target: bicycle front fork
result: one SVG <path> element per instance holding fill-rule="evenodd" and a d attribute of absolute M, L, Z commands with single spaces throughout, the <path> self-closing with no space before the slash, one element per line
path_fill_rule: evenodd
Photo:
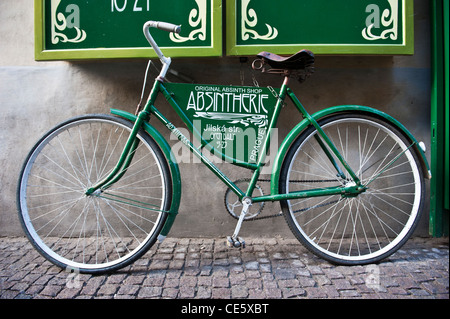
<path fill-rule="evenodd" d="M 93 185 L 88 189 L 86 190 L 85 195 L 88 196 L 98 194 L 102 192 L 100 191 L 109 187 L 120 179 L 126 172 L 134 156 L 135 152 L 139 145 L 139 139 L 137 138 L 137 134 L 140 129 L 145 121 L 148 121 L 149 117 L 148 113 L 144 111 L 141 111 L 138 116 L 119 160 L 114 169 L 110 173 L 110 174 L 101 181 Z"/>

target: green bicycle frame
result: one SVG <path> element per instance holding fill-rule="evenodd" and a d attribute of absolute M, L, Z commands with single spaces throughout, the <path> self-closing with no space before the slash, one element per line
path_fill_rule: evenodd
<path fill-rule="evenodd" d="M 288 87 L 288 77 L 286 77 L 278 94 L 276 103 L 273 109 L 273 115 L 269 122 L 267 136 L 260 150 L 260 155 L 255 163 L 250 163 L 239 161 L 233 164 L 254 170 L 247 190 L 242 190 L 237 186 L 205 156 L 199 148 L 195 147 L 191 141 L 178 130 L 154 105 L 157 95 L 161 92 L 166 99 L 186 124 L 189 130 L 193 132 L 195 136 L 203 140 L 200 133 L 173 97 L 173 93 L 169 92 L 162 81 L 156 80 L 145 107 L 138 115 L 123 152 L 114 170 L 102 181 L 90 188 L 85 194 L 90 195 L 99 189 L 106 188 L 120 178 L 126 171 L 131 161 L 136 144 L 136 134 L 142 126 L 153 115 L 161 122 L 196 156 L 229 188 L 241 199 L 248 197 L 254 202 L 275 201 L 309 197 L 325 196 L 335 194 L 353 196 L 365 190 L 358 178 L 326 135 L 313 117 L 309 115 L 298 99 Z M 306 120 L 316 128 L 322 140 L 321 145 L 331 161 L 333 153 L 353 180 L 355 185 L 345 187 L 341 186 L 300 191 L 284 194 L 273 192 L 269 195 L 254 197 L 252 195 L 261 172 L 270 141 L 272 131 L 275 127 L 286 96 L 288 96 Z M 344 174 L 338 163 L 333 159 L 332 163 L 340 175 Z M 212 146 L 210 147 L 216 153 L 222 154 Z"/>
<path fill-rule="evenodd" d="M 383 119 L 397 128 L 409 141 L 409 148 L 417 154 L 426 178 L 431 178 L 431 172 L 424 151 L 410 132 L 400 123 L 389 115 L 369 107 L 349 105 L 330 107 L 309 115 L 292 91 L 288 88 L 289 76 L 285 76 L 283 84 L 278 93 L 273 88 L 268 88 L 277 101 L 272 101 L 270 110 L 265 108 L 262 102 L 269 94 L 262 95 L 256 104 L 256 96 L 248 93 L 237 98 L 242 100 L 246 98 L 250 101 L 243 118 L 232 110 L 233 115 L 229 117 L 229 103 L 226 108 L 222 99 L 222 114 L 212 114 L 226 119 L 230 123 L 242 122 L 244 126 L 252 124 L 264 127 L 261 131 L 266 138 L 259 140 L 257 155 L 248 159 L 237 156 L 229 156 L 217 149 L 225 146 L 220 144 L 216 147 L 203 137 L 205 130 L 202 126 L 199 130 L 193 122 L 196 117 L 211 119 L 211 114 L 205 113 L 210 106 L 205 104 L 194 106 L 195 100 L 191 93 L 186 101 L 180 102 L 179 92 L 183 89 L 179 84 L 165 84 L 164 80 L 172 60 L 163 54 L 150 33 L 150 27 L 170 32 L 180 33 L 180 26 L 148 20 L 143 29 L 145 37 L 158 56 L 162 64 L 161 72 L 155 81 L 147 102 L 142 110 L 137 116 L 120 110 L 110 110 L 113 114 L 130 120 L 134 125 L 122 154 L 114 170 L 103 180 L 87 190 L 86 195 L 100 196 L 102 191 L 123 176 L 132 160 L 137 144 L 137 133 L 143 128 L 156 142 L 163 152 L 168 162 L 172 183 L 172 197 L 167 219 L 160 234 L 163 237 L 167 236 L 178 212 L 181 195 L 181 180 L 178 165 L 169 144 L 155 128 L 148 123 L 152 114 L 161 122 L 230 189 L 234 192 L 245 206 L 252 202 L 275 201 L 312 197 L 325 196 L 336 194 L 348 197 L 356 196 L 366 190 L 366 185 L 361 185 L 360 181 L 318 123 L 321 119 L 335 114 L 352 113 L 368 114 Z M 349 181 L 351 177 L 354 183 L 346 183 L 346 186 L 339 186 L 306 190 L 283 194 L 279 193 L 280 172 L 286 155 L 292 144 L 301 133 L 312 125 L 318 133 L 315 138 L 335 169 L 338 176 Z M 270 195 L 251 197 L 255 188 L 263 166 L 273 130 L 276 126 L 279 115 L 287 95 L 304 118 L 290 131 L 283 141 L 278 150 L 272 167 Z M 247 190 L 242 190 L 212 163 L 201 151 L 203 147 L 230 163 L 253 171 Z M 161 93 L 193 134 L 194 138 L 202 142 L 199 149 L 154 106 L 157 96 Z M 222 98 L 228 93 L 213 94 L 217 86 L 212 86 L 212 91 L 200 93 L 197 98 L 205 96 L 211 100 Z M 243 218 L 244 213 L 242 213 L 235 231 L 236 236 Z M 387 164 L 383 171 L 397 160 L 398 157 Z M 264 114 L 259 114 L 257 108 L 262 108 Z M 190 113 L 191 108 L 196 110 L 195 114 Z M 185 109 L 180 108 L 180 104 L 186 105 Z M 249 112 L 253 106 L 256 112 Z M 247 90 L 258 90 L 258 88 L 251 88 Z M 238 90 L 244 87 L 233 87 Z M 267 92 L 267 87 L 261 90 Z M 210 132 L 215 130 L 213 125 Z"/>
<path fill-rule="evenodd" d="M 165 230 L 170 227 L 178 208 L 181 191 L 178 168 L 168 144 L 156 130 L 147 123 L 152 114 L 161 122 L 230 189 L 236 194 L 241 201 L 250 198 L 252 202 L 274 201 L 339 194 L 343 196 L 355 196 L 366 189 L 319 125 L 318 120 L 323 117 L 340 112 L 364 112 L 374 114 L 388 121 L 398 128 L 410 141 L 410 146 L 418 154 L 428 178 L 431 178 L 430 170 L 422 149 L 412 135 L 397 121 L 384 113 L 365 107 L 354 106 L 332 107 L 311 115 L 307 112 L 295 95 L 288 87 L 289 76 L 285 76 L 284 81 L 278 93 L 270 89 L 276 99 L 275 106 L 269 110 L 264 107 L 263 99 L 268 98 L 269 94 L 258 96 L 246 93 L 236 98 L 241 101 L 245 98 L 250 100 L 244 116 L 249 115 L 252 107 L 264 110 L 263 114 L 253 114 L 247 119 L 242 118 L 240 114 L 234 114 L 235 118 L 229 119 L 229 103 L 225 106 L 222 99 L 221 115 L 216 113 L 212 115 L 228 119 L 230 123 L 242 122 L 245 126 L 255 122 L 260 127 L 264 127 L 261 131 L 265 139 L 258 140 L 258 155 L 253 157 L 253 162 L 235 156 L 230 158 L 208 142 L 193 123 L 193 118 L 197 117 L 210 118 L 211 114 L 205 111 L 211 107 L 204 104 L 195 106 L 195 97 L 190 93 L 187 103 L 187 107 L 183 110 L 177 102 L 179 87 L 170 88 L 170 84 L 165 84 L 164 79 L 172 60 L 164 56 L 150 33 L 150 28 L 155 28 L 170 32 L 180 32 L 180 27 L 175 25 L 153 21 L 149 21 L 143 26 L 144 34 L 150 45 L 154 49 L 163 65 L 160 73 L 155 82 L 146 104 L 137 117 L 123 111 L 111 110 L 114 114 L 124 117 L 134 122 L 134 126 L 121 156 L 114 170 L 103 180 L 85 191 L 87 196 L 100 194 L 102 190 L 110 186 L 124 174 L 132 160 L 134 152 L 137 146 L 136 135 L 142 127 L 153 137 L 157 139 L 169 163 L 171 170 L 174 196 L 170 212 L 172 218 Z M 318 132 L 316 139 L 334 167 L 338 176 L 346 178 L 345 170 L 354 182 L 339 186 L 309 190 L 298 191 L 286 194 L 279 194 L 279 184 L 281 165 L 290 146 L 297 136 L 311 124 Z M 287 95 L 304 118 L 286 137 L 277 153 L 272 171 L 271 194 L 266 196 L 251 197 L 255 188 L 262 169 L 271 138 L 272 132 L 276 125 L 282 106 Z M 161 93 L 194 135 L 196 139 L 200 140 L 202 145 L 233 164 L 249 169 L 253 171 L 247 190 L 242 190 L 222 172 L 187 138 L 154 106 L 157 96 Z M 211 91 L 197 95 L 197 103 L 200 97 L 207 96 L 211 101 L 225 97 L 227 93 L 214 95 L 215 87 L 213 86 Z M 187 115 L 191 108 L 197 110 L 194 115 Z M 237 86 L 237 90 L 243 89 Z"/>
<path fill-rule="evenodd" d="M 162 150 L 169 164 L 172 183 L 172 199 L 167 219 L 160 234 L 163 238 L 168 235 L 176 217 L 180 203 L 181 193 L 181 180 L 178 165 L 168 143 L 158 131 L 148 122 L 151 116 L 155 117 L 162 123 L 230 189 L 236 194 L 242 202 L 245 198 L 250 198 L 252 202 L 276 201 L 312 197 L 327 196 L 336 194 L 349 197 L 356 196 L 366 189 L 338 151 L 330 139 L 326 135 L 318 123 L 321 118 L 340 113 L 364 113 L 371 114 L 384 119 L 399 129 L 410 140 L 410 146 L 418 155 L 424 172 L 428 172 L 427 178 L 431 178 L 431 172 L 423 151 L 411 133 L 399 122 L 385 113 L 368 107 L 352 105 L 336 106 L 324 109 L 311 115 L 307 112 L 295 95 L 288 87 L 288 78 L 286 78 L 276 97 L 276 101 L 268 128 L 267 138 L 261 147 L 260 155 L 255 164 L 231 158 L 214 149 L 203 137 L 186 113 L 175 100 L 177 91 L 171 92 L 161 80 L 156 80 L 145 106 L 137 116 L 127 112 L 114 109 L 110 110 L 113 114 L 130 120 L 134 125 L 122 154 L 114 170 L 103 180 L 86 191 L 86 195 L 97 194 L 117 181 L 126 171 L 133 157 L 134 150 L 137 146 L 136 137 L 138 131 L 142 128 L 155 140 Z M 279 185 L 281 166 L 290 146 L 294 142 L 298 135 L 310 125 L 314 126 L 319 133 L 316 139 L 336 170 L 337 175 L 345 178 L 346 171 L 355 183 L 347 183 L 348 186 L 339 186 L 298 191 L 285 194 L 279 194 Z M 304 119 L 288 133 L 279 148 L 273 165 L 271 177 L 271 191 L 270 195 L 251 197 L 261 172 L 270 142 L 271 133 L 276 126 L 278 117 L 286 99 L 288 96 Z M 161 93 L 181 118 L 197 139 L 201 140 L 204 147 L 233 164 L 253 171 L 247 190 L 242 190 L 221 171 L 185 136 L 154 106 L 157 96 Z M 334 154 L 338 161 L 333 158 Z"/>

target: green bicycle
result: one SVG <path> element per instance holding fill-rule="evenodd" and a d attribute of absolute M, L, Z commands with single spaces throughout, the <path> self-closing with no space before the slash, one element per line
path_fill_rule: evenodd
<path fill-rule="evenodd" d="M 112 108 L 111 115 L 84 115 L 67 120 L 46 133 L 31 150 L 23 166 L 18 185 L 17 200 L 20 220 L 26 234 L 36 249 L 46 258 L 60 267 L 78 270 L 82 273 L 99 273 L 110 272 L 130 264 L 140 257 L 158 240 L 163 240 L 168 234 L 178 212 L 181 194 L 181 182 L 178 164 L 168 143 L 149 121 L 153 117 L 160 121 L 227 186 L 227 207 L 238 219 L 235 231 L 227 240 L 231 247 L 244 247 L 245 241 L 238 236 L 243 221 L 254 218 L 256 209 L 266 201 L 279 201 L 282 213 L 296 238 L 312 252 L 333 263 L 353 265 L 377 262 L 392 254 L 408 240 L 419 221 L 425 196 L 424 178 L 432 178 L 423 147 L 402 124 L 387 114 L 368 107 L 352 105 L 330 107 L 310 115 L 287 85 L 293 77 L 303 81 L 312 71 L 315 57 L 311 51 L 303 50 L 287 58 L 263 51 L 252 64 L 255 70 L 282 75 L 284 80 L 280 89 L 254 87 L 166 83 L 165 77 L 172 60 L 163 55 L 150 33 L 151 27 L 170 32 L 179 32 L 181 27 L 167 23 L 150 21 L 144 25 L 144 34 L 162 62 L 162 69 L 143 108 L 134 114 Z M 273 132 L 287 97 L 304 118 L 283 140 L 274 159 L 270 181 L 270 194 L 264 196 L 258 185 Z M 156 97 L 162 94 L 193 134 L 198 145 L 181 133 L 155 106 Z M 231 164 L 248 169 L 252 176 L 244 182 L 230 180 L 205 154 L 204 149 Z"/>

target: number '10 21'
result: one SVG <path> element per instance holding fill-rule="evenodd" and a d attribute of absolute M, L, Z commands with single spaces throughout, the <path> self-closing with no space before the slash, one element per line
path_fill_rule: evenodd
<path fill-rule="evenodd" d="M 137 12 L 145 11 L 149 11 L 150 9 L 150 0 L 111 0 L 111 12 L 122 12 L 126 10 L 126 9 L 131 10 Z"/>

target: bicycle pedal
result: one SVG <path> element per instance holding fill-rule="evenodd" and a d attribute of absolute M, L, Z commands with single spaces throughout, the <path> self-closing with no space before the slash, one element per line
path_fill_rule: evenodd
<path fill-rule="evenodd" d="M 245 241 L 244 239 L 240 237 L 234 238 L 230 236 L 227 236 L 227 245 L 228 247 L 237 248 L 245 248 Z"/>

